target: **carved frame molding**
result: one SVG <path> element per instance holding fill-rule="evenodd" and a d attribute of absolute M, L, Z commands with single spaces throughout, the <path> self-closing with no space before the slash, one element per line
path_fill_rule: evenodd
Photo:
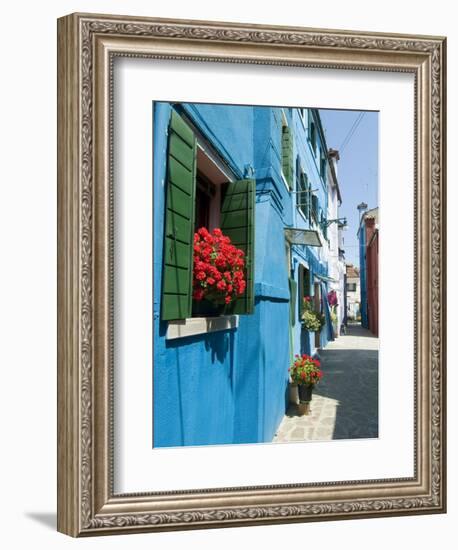
<path fill-rule="evenodd" d="M 445 512 L 445 93 L 445 38 L 423 37 L 198 21 L 186 21 L 85 14 L 74 14 L 58 20 L 58 132 L 58 246 L 59 252 L 58 333 L 58 530 L 73 536 L 210 527 Z M 112 79 L 113 59 L 118 56 L 331 68 L 414 73 L 416 82 L 415 161 L 415 259 L 416 264 L 415 359 L 415 474 L 413 478 L 368 481 L 230 488 L 226 489 L 117 495 L 113 494 L 112 422 L 113 344 L 112 332 L 113 276 L 112 143 Z"/>

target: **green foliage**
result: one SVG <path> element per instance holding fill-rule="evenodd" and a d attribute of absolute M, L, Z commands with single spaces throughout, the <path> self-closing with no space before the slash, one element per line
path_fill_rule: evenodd
<path fill-rule="evenodd" d="M 316 312 L 309 310 L 305 310 L 302 316 L 302 323 L 305 329 L 315 332 L 316 331 L 320 331 L 322 326 L 320 320 L 319 316 Z"/>
<path fill-rule="evenodd" d="M 336 308 L 334 305 L 331 309 L 330 317 L 331 319 L 331 321 L 334 325 L 337 321 L 337 313 Z"/>
<path fill-rule="evenodd" d="M 315 332 L 319 332 L 325 324 L 325 318 L 324 314 L 314 311 L 312 303 L 310 296 L 305 296 L 303 302 L 303 312 L 301 316 L 301 321 L 305 329 L 309 331 Z"/>

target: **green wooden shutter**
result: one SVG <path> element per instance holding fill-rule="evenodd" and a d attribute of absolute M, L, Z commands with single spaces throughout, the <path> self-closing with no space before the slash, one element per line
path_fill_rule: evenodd
<path fill-rule="evenodd" d="M 318 197 L 316 195 L 312 194 L 312 215 L 314 219 L 317 224 L 319 223 L 318 213 L 319 209 Z"/>
<path fill-rule="evenodd" d="M 302 209 L 303 199 L 304 198 L 302 192 L 302 184 L 301 180 L 302 176 L 301 168 L 299 158 L 299 156 L 297 156 L 296 163 L 296 207 Z"/>
<path fill-rule="evenodd" d="M 324 155 L 322 153 L 320 163 L 320 174 L 325 183 L 326 183 L 326 159 Z"/>
<path fill-rule="evenodd" d="M 196 178 L 196 140 L 193 132 L 186 122 L 174 111 L 172 111 L 169 130 L 165 224 L 161 320 L 184 319 L 192 315 L 192 285 L 194 217 Z"/>
<path fill-rule="evenodd" d="M 293 326 L 295 325 L 296 317 L 296 303 L 298 288 L 297 282 L 291 277 L 289 279 L 290 301 L 290 325 Z"/>
<path fill-rule="evenodd" d="M 299 263 L 298 272 L 298 315 L 301 320 L 303 312 L 304 307 L 303 303 L 303 299 L 306 294 L 305 291 L 305 270 L 303 265 Z"/>
<path fill-rule="evenodd" d="M 255 238 L 254 227 L 255 203 L 255 180 L 249 179 L 235 181 L 229 184 L 223 201 L 221 212 L 221 228 L 224 234 L 228 236 L 233 244 L 244 251 L 245 255 L 246 279 L 247 284 L 245 293 L 236 300 L 230 308 L 230 311 L 235 314 L 240 314 L 253 313 L 254 309 L 254 242 Z"/>
<path fill-rule="evenodd" d="M 282 170 L 286 180 L 290 189 L 293 189 L 293 161 L 294 163 L 293 154 L 293 135 L 291 129 L 286 125 L 282 127 Z"/>

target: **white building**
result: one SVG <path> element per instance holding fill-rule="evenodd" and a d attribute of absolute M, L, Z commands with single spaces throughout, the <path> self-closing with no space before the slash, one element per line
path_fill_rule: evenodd
<path fill-rule="evenodd" d="M 346 292 L 347 314 L 347 320 L 356 320 L 360 315 L 360 305 L 361 301 L 360 284 L 360 278 L 359 269 L 352 264 L 346 264 Z"/>
<path fill-rule="evenodd" d="M 338 305 L 336 309 L 337 317 L 336 328 L 336 336 L 340 335 L 340 328 L 344 320 L 345 312 L 345 274 L 346 272 L 343 251 L 343 239 L 342 232 L 344 225 L 339 221 L 339 207 L 342 202 L 338 181 L 337 172 L 337 165 L 339 158 L 339 152 L 331 148 L 328 153 L 329 157 L 328 180 L 330 184 L 328 186 L 328 202 L 327 217 L 328 223 L 327 232 L 327 236 L 329 244 L 328 255 L 328 272 L 329 276 L 332 280 L 329 286 L 336 292 Z"/>

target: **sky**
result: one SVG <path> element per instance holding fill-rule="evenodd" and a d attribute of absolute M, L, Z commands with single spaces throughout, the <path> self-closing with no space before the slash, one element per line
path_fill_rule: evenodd
<path fill-rule="evenodd" d="M 320 108 L 321 121 L 325 132 L 328 148 L 338 149 L 340 156 L 340 160 L 338 164 L 338 178 L 342 199 L 342 204 L 339 210 L 339 217 L 346 217 L 348 226 L 344 233 L 344 246 L 346 262 L 359 266 L 357 233 L 359 222 L 359 215 L 356 206 L 362 202 L 367 203 L 369 209 L 378 206 L 378 112 L 362 111 L 325 110 Z M 358 117 L 361 113 L 364 113 L 358 125 L 345 145 L 343 145 Z"/>

